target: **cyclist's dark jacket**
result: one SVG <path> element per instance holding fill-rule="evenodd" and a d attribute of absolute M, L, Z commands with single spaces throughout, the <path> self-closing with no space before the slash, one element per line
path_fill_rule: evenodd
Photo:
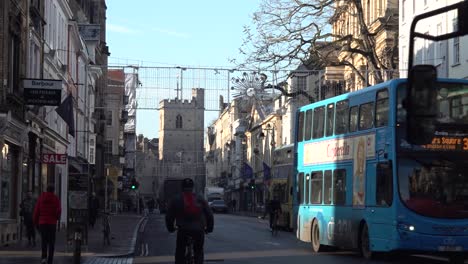
<path fill-rule="evenodd" d="M 184 210 L 184 202 L 183 195 L 179 195 L 171 201 L 169 205 L 165 220 L 168 231 L 174 231 L 174 221 L 176 221 L 176 225 L 180 230 L 197 231 L 203 231 L 212 232 L 213 230 L 214 220 L 213 215 L 209 207 L 207 202 L 200 196 L 196 195 L 196 201 L 197 205 L 201 208 L 200 214 L 195 215 L 187 215 Z"/>
<path fill-rule="evenodd" d="M 281 211 L 281 204 L 279 200 L 270 200 L 269 205 L 268 203 L 268 207 L 267 209 L 269 213 L 272 213 L 277 210 L 280 211 Z"/>

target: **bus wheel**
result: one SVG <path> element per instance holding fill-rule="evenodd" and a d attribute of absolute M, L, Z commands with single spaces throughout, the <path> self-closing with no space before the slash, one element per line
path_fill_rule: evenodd
<path fill-rule="evenodd" d="M 465 259 L 465 256 L 462 254 L 453 254 L 449 256 L 449 263 L 452 264 L 463 264 Z"/>
<path fill-rule="evenodd" d="M 365 222 L 362 226 L 360 233 L 359 242 L 359 248 L 361 256 L 365 258 L 366 259 L 371 259 L 372 257 L 372 252 L 370 248 L 370 244 L 368 227 L 366 223 Z"/>
<path fill-rule="evenodd" d="M 320 251 L 320 231 L 318 223 L 319 222 L 315 219 L 312 223 L 311 234 L 311 244 L 313 252 L 317 253 L 318 252 Z"/>

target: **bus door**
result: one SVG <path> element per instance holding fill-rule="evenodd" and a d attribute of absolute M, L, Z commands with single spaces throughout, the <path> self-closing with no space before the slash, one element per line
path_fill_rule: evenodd
<path fill-rule="evenodd" d="M 385 161 L 380 161 L 373 165 L 373 173 L 376 177 L 368 177 L 370 187 L 368 200 L 369 204 L 367 208 L 367 218 L 369 222 L 368 225 L 371 237 L 372 237 L 376 246 L 381 245 L 381 247 L 385 247 L 386 241 L 392 238 L 394 227 L 392 227 L 394 217 L 392 217 L 393 213 L 392 207 L 393 201 L 393 186 L 392 163 L 389 159 Z"/>

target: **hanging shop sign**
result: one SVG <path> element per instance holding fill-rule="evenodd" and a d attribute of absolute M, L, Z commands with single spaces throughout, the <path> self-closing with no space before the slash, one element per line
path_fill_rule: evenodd
<path fill-rule="evenodd" d="M 59 106 L 61 102 L 62 80 L 38 79 L 23 79 L 24 94 L 24 98 L 27 105 L 35 105 L 42 106 L 46 105 L 51 106 Z"/>

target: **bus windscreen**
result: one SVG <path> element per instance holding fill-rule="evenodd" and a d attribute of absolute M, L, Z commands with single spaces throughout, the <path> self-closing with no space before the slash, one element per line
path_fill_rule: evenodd
<path fill-rule="evenodd" d="M 398 163 L 399 189 L 401 199 L 408 208 L 419 214 L 431 217 L 444 218 L 458 218 L 456 219 L 468 218 L 468 177 L 465 176 L 468 169 L 468 165 L 465 160 L 449 161 L 435 157 L 433 158 L 422 158 L 418 159 L 410 158 L 401 158 Z"/>
<path fill-rule="evenodd" d="M 433 151 L 444 151 L 468 152 L 468 85 L 458 83 L 440 82 L 438 85 L 438 115 L 434 123 L 436 128 L 432 142 L 426 145 L 422 145 L 420 149 L 415 149 L 410 145 L 405 143 L 405 134 L 404 128 L 406 120 L 406 111 L 403 106 L 406 95 L 406 85 L 401 85 L 398 89 L 397 112 L 398 133 L 400 150 L 405 149 Z"/>

